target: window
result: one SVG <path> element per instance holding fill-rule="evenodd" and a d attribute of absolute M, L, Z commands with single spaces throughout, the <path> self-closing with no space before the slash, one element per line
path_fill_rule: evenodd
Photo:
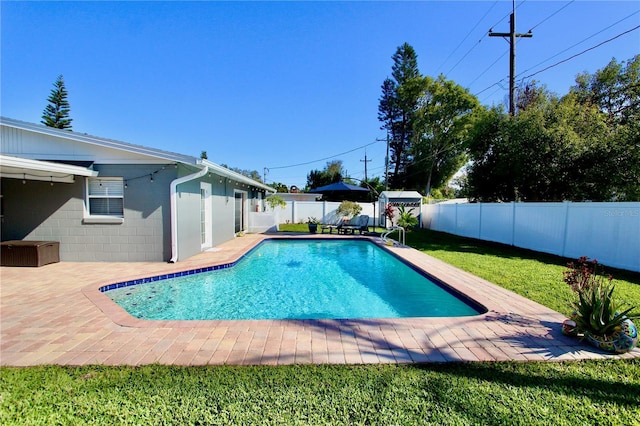
<path fill-rule="evenodd" d="M 87 215 L 84 222 L 121 222 L 124 217 L 124 187 L 122 178 L 91 178 L 87 180 Z"/>

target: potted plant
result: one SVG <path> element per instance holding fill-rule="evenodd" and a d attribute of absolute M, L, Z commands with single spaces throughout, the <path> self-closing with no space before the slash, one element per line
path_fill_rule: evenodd
<path fill-rule="evenodd" d="M 309 231 L 311 233 L 316 233 L 318 225 L 320 222 L 317 218 L 313 217 L 309 217 L 307 222 Z"/>
<path fill-rule="evenodd" d="M 634 308 L 633 306 L 627 306 L 614 295 L 615 287 L 612 283 L 613 277 L 597 274 L 597 260 L 590 260 L 586 257 L 582 257 L 575 263 L 568 263 L 568 270 L 564 272 L 564 280 L 571 288 L 577 296 L 572 303 L 574 311 L 570 319 L 563 324 L 563 333 L 582 337 L 595 347 L 611 352 L 623 353 L 632 350 L 638 342 L 638 331 L 632 320 L 640 318 L 639 314 L 631 314 Z"/>

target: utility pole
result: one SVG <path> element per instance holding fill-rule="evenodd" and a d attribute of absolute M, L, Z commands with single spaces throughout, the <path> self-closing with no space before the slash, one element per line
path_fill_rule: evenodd
<path fill-rule="evenodd" d="M 365 150 L 365 156 L 364 160 L 360 160 L 360 162 L 364 162 L 365 163 L 364 176 L 364 181 L 367 182 L 368 182 L 367 175 L 367 163 L 373 161 L 367 159 L 366 148 Z"/>
<path fill-rule="evenodd" d="M 513 10 L 510 16 L 510 33 L 494 33 L 491 28 L 488 35 L 491 37 L 509 37 L 510 49 L 510 68 L 509 91 L 509 114 L 514 117 L 515 113 L 515 87 L 516 65 L 516 38 L 521 37 L 531 38 L 533 35 L 530 29 L 529 33 L 521 34 L 516 33 L 515 0 L 513 0 Z"/>

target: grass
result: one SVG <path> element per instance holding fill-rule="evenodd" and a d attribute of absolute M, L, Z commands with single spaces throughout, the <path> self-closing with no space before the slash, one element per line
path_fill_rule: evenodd
<path fill-rule="evenodd" d="M 141 424 L 346 425 L 368 424 L 499 425 L 640 425 L 640 360 L 615 360 L 605 361 L 502 363 L 460 363 L 413 365 L 318 366 L 240 367 L 226 366 L 192 367 L 165 366 L 121 367 L 92 366 L 80 367 L 47 366 L 23 368 L 0 367 L 0 423 L 7 425 Z M 407 233 L 407 242 L 422 251 L 519 293 L 561 312 L 567 312 L 568 287 L 561 280 L 567 259 L 428 231 Z M 615 277 L 619 293 L 629 300 L 640 300 L 640 274 L 609 270 Z"/>
<path fill-rule="evenodd" d="M 569 302 L 573 296 L 571 290 L 563 281 L 563 274 L 570 259 L 495 243 L 455 236 L 449 234 L 426 230 L 409 231 L 406 236 L 407 244 L 423 252 L 537 302 L 566 315 L 571 313 Z M 628 303 L 637 306 L 640 299 L 640 273 L 605 267 L 605 273 L 613 275 L 616 288 L 615 294 Z"/>
<path fill-rule="evenodd" d="M 57 424 L 117 424 L 304 425 L 412 424 L 455 425 L 624 425 L 639 424 L 640 361 L 606 361 L 560 363 L 497 363 L 349 366 L 215 367 L 183 367 L 154 365 L 141 367 L 61 367 L 3 368 L 1 379 L 0 420 L 4 425 Z"/>

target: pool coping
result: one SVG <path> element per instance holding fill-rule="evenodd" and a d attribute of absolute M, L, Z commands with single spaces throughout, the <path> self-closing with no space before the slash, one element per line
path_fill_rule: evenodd
<path fill-rule="evenodd" d="M 467 317 L 333 320 L 198 320 L 178 321 L 144 320 L 134 318 L 98 289 L 103 285 L 149 276 L 236 262 L 265 239 L 292 238 L 368 238 L 381 245 L 379 239 L 364 236 L 249 234 L 220 245 L 215 251 L 202 253 L 184 261 L 173 264 L 147 262 L 138 264 L 61 262 L 40 268 L 1 268 L 2 277 L 0 365 L 30 365 L 51 364 L 74 365 L 100 364 L 115 365 L 173 364 L 182 365 L 240 365 L 410 363 L 460 361 L 551 361 L 640 357 L 639 349 L 621 355 L 605 353 L 560 332 L 563 315 L 411 248 L 397 246 L 384 248 L 487 308 L 487 313 Z M 82 282 L 83 276 L 100 276 L 106 277 Z"/>

